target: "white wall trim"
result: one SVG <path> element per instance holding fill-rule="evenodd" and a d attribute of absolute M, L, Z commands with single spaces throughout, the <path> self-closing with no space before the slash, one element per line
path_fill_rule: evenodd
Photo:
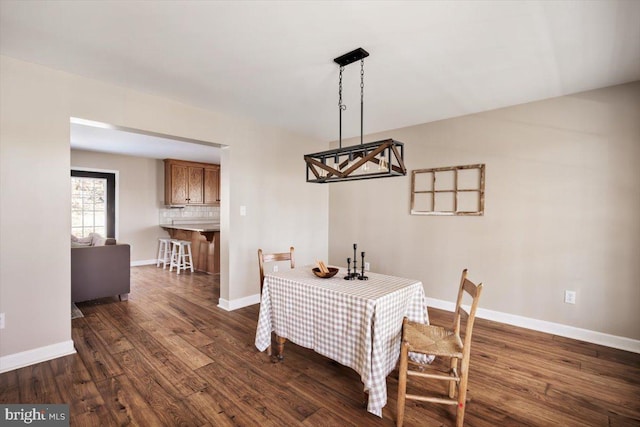
<path fill-rule="evenodd" d="M 260 303 L 260 294 L 256 294 L 238 299 L 232 300 L 227 300 L 220 297 L 218 307 L 219 307 L 227 311 L 231 311 L 249 306 Z"/>
<path fill-rule="evenodd" d="M 141 266 L 148 265 L 153 265 L 157 264 L 157 259 L 147 259 L 149 260 L 144 260 L 132 261 L 130 264 L 131 267 Z"/>
<path fill-rule="evenodd" d="M 74 354 L 76 353 L 72 339 L 67 341 L 66 341 L 22 352 L 0 357 L 0 373 L 11 371 L 16 369 L 68 355 Z"/>
<path fill-rule="evenodd" d="M 547 333 L 609 347 L 628 351 L 640 354 L 640 340 L 636 340 L 632 339 L 579 328 L 561 324 L 485 309 L 478 308 L 477 313 L 477 317 L 515 326 Z M 427 306 L 453 312 L 455 309 L 455 303 L 437 299 L 427 298 Z"/>

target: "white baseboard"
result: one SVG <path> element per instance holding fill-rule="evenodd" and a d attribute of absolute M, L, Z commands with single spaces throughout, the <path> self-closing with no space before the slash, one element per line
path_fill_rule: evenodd
<path fill-rule="evenodd" d="M 132 261 L 130 265 L 131 267 L 147 265 L 153 265 L 157 264 L 157 259 L 149 259 L 151 260 L 146 260 Z"/>
<path fill-rule="evenodd" d="M 547 333 L 609 347 L 628 351 L 636 353 L 640 353 L 640 340 L 636 340 L 632 339 L 579 328 L 561 324 L 485 309 L 478 308 L 477 313 L 478 318 L 481 318 L 515 326 Z M 455 303 L 437 299 L 427 298 L 427 306 L 453 312 L 455 309 Z"/>
<path fill-rule="evenodd" d="M 220 297 L 218 307 L 219 307 L 227 311 L 231 311 L 252 305 L 260 303 L 260 294 L 255 294 L 250 296 L 238 299 L 232 300 L 227 300 Z"/>
<path fill-rule="evenodd" d="M 76 353 L 73 342 L 74 341 L 70 340 L 22 352 L 0 357 L 0 373 L 11 371 L 20 368 L 60 357 Z"/>

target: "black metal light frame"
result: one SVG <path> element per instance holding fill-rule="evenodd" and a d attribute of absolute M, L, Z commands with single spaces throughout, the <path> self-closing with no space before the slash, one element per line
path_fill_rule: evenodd
<path fill-rule="evenodd" d="M 327 183 L 407 175 L 407 170 L 404 164 L 404 143 L 391 139 L 389 139 L 363 144 L 363 114 L 364 58 L 370 55 L 364 49 L 358 48 L 333 60 L 340 66 L 339 107 L 340 112 L 339 121 L 339 148 L 305 155 L 304 159 L 306 164 L 306 181 L 313 183 Z M 342 103 L 342 73 L 343 67 L 359 60 L 362 64 L 361 77 L 361 141 L 359 145 L 342 147 L 342 111 L 345 107 Z"/>
<path fill-rule="evenodd" d="M 313 183 L 326 183 L 379 178 L 406 175 L 407 170 L 404 164 L 404 143 L 391 139 L 346 147 L 305 155 L 306 169 L 306 181 Z"/>

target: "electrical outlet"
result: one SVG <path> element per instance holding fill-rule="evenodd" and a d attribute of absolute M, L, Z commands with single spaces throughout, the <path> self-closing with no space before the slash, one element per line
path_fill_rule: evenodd
<path fill-rule="evenodd" d="M 278 272 L 278 267 L 279 266 L 275 265 L 273 267 L 273 272 Z"/>
<path fill-rule="evenodd" d="M 0 329 L 4 329 L 5 327 L 5 313 L 0 313 Z"/>
<path fill-rule="evenodd" d="M 246 216 L 246 206 L 242 205 L 244 206 L 240 206 L 240 216 Z"/>
<path fill-rule="evenodd" d="M 364 265 L 366 271 L 370 271 L 370 264 L 369 262 L 365 262 Z"/>
<path fill-rule="evenodd" d="M 576 292 L 574 291 L 565 290 L 564 302 L 570 304 L 575 304 L 576 302 Z"/>

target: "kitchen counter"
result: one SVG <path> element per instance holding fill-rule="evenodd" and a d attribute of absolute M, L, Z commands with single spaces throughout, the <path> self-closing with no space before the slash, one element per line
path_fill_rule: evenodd
<path fill-rule="evenodd" d="M 219 274 L 220 270 L 220 227 L 219 223 L 192 221 L 186 221 L 179 223 L 174 220 L 172 224 L 160 224 L 159 226 L 166 230 L 172 239 L 186 240 L 191 241 L 192 255 L 195 270 L 205 272 L 211 274 Z"/>
<path fill-rule="evenodd" d="M 168 229 L 183 230 L 201 232 L 220 232 L 220 223 L 191 223 L 189 224 L 161 224 L 160 226 L 163 228 Z"/>

